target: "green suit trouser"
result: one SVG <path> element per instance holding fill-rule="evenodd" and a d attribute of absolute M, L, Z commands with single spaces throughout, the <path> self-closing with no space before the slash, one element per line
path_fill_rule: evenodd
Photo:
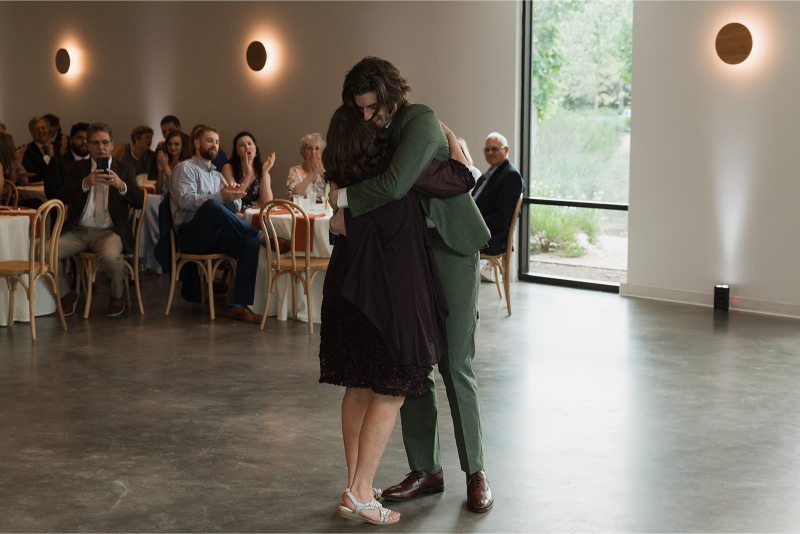
<path fill-rule="evenodd" d="M 472 365 L 475 352 L 474 338 L 479 287 L 479 252 L 466 257 L 450 249 L 441 239 L 432 239 L 433 250 L 448 304 L 449 312 L 446 323 L 449 351 L 441 359 L 438 368 L 444 382 L 452 416 L 456 442 L 462 470 L 469 475 L 484 468 L 483 457 L 478 388 Z M 433 370 L 431 369 L 426 385 L 426 393 L 419 397 L 406 399 L 400 411 L 404 443 L 410 467 L 414 471 L 438 471 L 441 466 L 441 460 L 437 419 L 437 398 Z"/>

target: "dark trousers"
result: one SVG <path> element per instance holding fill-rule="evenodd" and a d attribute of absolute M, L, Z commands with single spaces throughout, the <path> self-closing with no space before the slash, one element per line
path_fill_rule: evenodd
<path fill-rule="evenodd" d="M 178 234 L 178 245 L 183 252 L 194 254 L 222 253 L 238 260 L 237 264 L 234 297 L 234 303 L 238 305 L 249 305 L 253 303 L 255 284 L 260 247 L 257 237 L 259 230 L 243 221 L 219 202 L 213 199 L 205 202 L 197 211 L 191 221 L 180 227 Z"/>

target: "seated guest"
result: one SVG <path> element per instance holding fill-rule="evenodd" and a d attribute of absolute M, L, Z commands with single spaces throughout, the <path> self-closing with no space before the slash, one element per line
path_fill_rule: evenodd
<path fill-rule="evenodd" d="M 137 177 L 141 175 L 147 175 L 147 180 L 156 181 L 158 172 L 155 158 L 155 154 L 150 148 L 152 141 L 154 132 L 150 127 L 143 125 L 138 125 L 131 132 L 131 143 L 122 145 L 114 150 L 112 157 L 132 166 Z"/>
<path fill-rule="evenodd" d="M 236 183 L 240 185 L 240 190 L 245 192 L 242 202 L 240 214 L 242 216 L 245 209 L 260 205 L 273 199 L 271 187 L 271 177 L 269 172 L 275 162 L 275 153 L 270 154 L 262 164 L 261 155 L 254 136 L 247 132 L 241 132 L 234 137 L 232 156 L 221 172 L 229 184 Z"/>
<path fill-rule="evenodd" d="M 173 170 L 178 163 L 190 159 L 192 155 L 190 147 L 191 144 L 188 136 L 179 130 L 171 130 L 165 137 L 165 146 L 157 151 L 156 160 L 158 174 L 155 188 L 155 192 L 159 195 L 169 192 L 169 183 Z"/>
<path fill-rule="evenodd" d="M 62 155 L 65 154 L 70 140 L 62 134 L 60 123 L 60 118 L 52 114 L 46 114 L 42 117 L 47 121 L 51 143 L 56 151 Z"/>
<path fill-rule="evenodd" d="M 158 173 L 155 189 L 156 194 L 150 195 L 143 218 L 141 231 L 139 257 L 148 268 L 160 274 L 163 270 L 153 254 L 160 237 L 159 218 L 159 211 L 162 200 L 162 195 L 169 192 L 169 186 L 172 173 L 176 166 L 181 162 L 191 158 L 190 143 L 187 135 L 178 130 L 173 130 L 167 133 L 164 149 L 158 149 L 156 158 Z"/>
<path fill-rule="evenodd" d="M 326 144 L 319 133 L 306 134 L 300 141 L 299 151 L 305 160 L 303 164 L 290 168 L 287 183 L 287 193 L 290 200 L 293 195 L 303 195 L 308 191 L 315 191 L 319 202 L 323 201 L 325 193 L 325 183 L 323 177 L 325 171 L 322 164 L 321 154 Z"/>
<path fill-rule="evenodd" d="M 161 132 L 165 140 L 170 132 L 177 130 L 178 131 L 182 131 L 180 120 L 176 116 L 172 115 L 168 115 L 163 117 L 160 123 Z"/>
<path fill-rule="evenodd" d="M 177 130 L 182 131 L 181 125 L 179 120 L 176 116 L 172 115 L 168 115 L 163 117 L 160 123 L 161 132 L 164 140 L 166 140 L 168 134 L 173 131 Z M 157 146 L 156 152 L 163 149 L 165 141 L 160 141 Z"/>
<path fill-rule="evenodd" d="M 213 161 L 211 162 L 215 169 L 220 170 L 224 167 L 228 160 L 226 153 L 220 148 L 217 155 Z M 197 124 L 192 130 L 190 137 L 190 139 L 194 139 L 196 133 L 200 128 L 204 126 L 203 124 Z M 195 155 L 197 150 L 192 145 L 192 154 Z"/>
<path fill-rule="evenodd" d="M 44 182 L 43 181 L 49 167 L 58 167 L 61 163 L 61 158 L 59 153 L 52 144 L 47 121 L 42 117 L 37 117 L 32 118 L 29 122 L 29 130 L 31 134 L 33 142 L 27 144 L 22 164 L 28 172 L 33 173 L 34 176 L 29 177 L 28 181 L 32 183 Z"/>
<path fill-rule="evenodd" d="M 223 253 L 238 260 L 233 305 L 230 318 L 260 325 L 261 317 L 247 308 L 253 301 L 260 245 L 266 241 L 261 232 L 235 215 L 241 208 L 241 200 L 246 194 L 240 190 L 238 184 L 228 184 L 212 164 L 219 151 L 219 133 L 214 127 L 200 125 L 194 137 L 195 157 L 179 164 L 174 170 L 170 186 L 170 196 L 171 210 L 179 247 L 182 251 L 193 254 Z"/>
<path fill-rule="evenodd" d="M 66 162 L 83 160 L 90 158 L 87 143 L 87 132 L 89 124 L 84 122 L 80 122 L 72 126 L 69 139 L 69 147 L 64 156 Z"/>
<path fill-rule="evenodd" d="M 493 132 L 487 137 L 484 150 L 485 158 L 490 167 L 478 180 L 472 194 L 474 200 L 491 232 L 488 248 L 480 251 L 485 254 L 494 255 L 505 252 L 510 223 L 518 200 L 525 187 L 520 173 L 508 159 L 509 148 L 506 138 L 499 133 Z"/>
<path fill-rule="evenodd" d="M 143 192 L 139 187 L 132 167 L 114 158 L 110 158 L 110 169 L 98 168 L 98 158 L 108 158 L 114 149 L 113 134 L 109 126 L 103 123 L 93 123 L 87 128 L 90 159 L 72 162 L 67 165 L 65 181 L 59 197 L 68 208 L 59 243 L 58 259 L 65 259 L 87 250 L 97 253 L 103 268 L 111 279 L 111 297 L 106 311 L 109 316 L 119 316 L 124 310 L 123 292 L 125 279 L 125 266 L 121 256 L 124 251 L 130 253 L 134 252 L 134 234 L 129 222 L 128 211 L 129 205 L 141 210 L 143 202 Z M 73 290 L 61 299 L 64 315 L 70 315 L 74 312 L 77 295 Z"/>
<path fill-rule="evenodd" d="M 22 185 L 27 184 L 27 176 L 26 171 L 22 163 L 24 154 L 26 149 L 24 144 L 16 149 L 13 138 L 10 134 L 4 132 L 0 132 L 0 164 L 3 170 L 3 178 L 13 183 Z"/>

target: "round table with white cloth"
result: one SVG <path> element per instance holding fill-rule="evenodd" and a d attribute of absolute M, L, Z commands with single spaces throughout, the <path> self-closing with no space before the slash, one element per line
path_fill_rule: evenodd
<path fill-rule="evenodd" d="M 275 292 L 271 297 L 270 306 L 267 316 L 276 316 L 280 321 L 292 317 L 292 294 L 290 282 L 290 275 L 283 275 L 277 282 Z M 312 257 L 331 257 L 333 247 L 330 243 L 329 236 L 331 214 L 314 219 L 313 246 Z M 262 247 L 259 256 L 258 270 L 256 280 L 254 302 L 249 308 L 259 315 L 263 312 L 267 296 L 268 270 L 266 249 Z M 323 272 L 316 276 L 311 287 L 313 312 L 313 320 L 319 323 L 321 315 L 322 290 L 325 277 Z M 290 239 L 292 215 L 287 214 L 271 216 L 277 235 L 285 239 Z M 299 321 L 308 322 L 308 313 L 302 284 L 297 282 L 297 298 L 298 304 L 297 315 Z M 248 223 L 258 217 L 260 208 L 245 209 L 245 219 Z M 311 215 L 322 211 L 311 211 Z M 305 254 L 297 252 L 298 257 Z"/>
<path fill-rule="evenodd" d="M 0 216 L 0 261 L 27 261 L 29 257 L 29 234 L 30 218 L 26 216 Z M 42 277 L 37 281 L 35 299 L 35 315 L 38 316 L 50 314 L 56 311 L 56 303 L 46 279 Z M 14 321 L 30 322 L 28 299 L 24 289 L 21 284 L 17 284 L 14 301 Z M 0 326 L 8 326 L 8 316 L 9 290 L 5 280 L 0 280 Z M 27 281 L 27 275 L 23 278 Z"/>

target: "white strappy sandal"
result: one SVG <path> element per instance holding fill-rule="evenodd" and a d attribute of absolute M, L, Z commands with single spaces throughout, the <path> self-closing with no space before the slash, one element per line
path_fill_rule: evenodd
<path fill-rule="evenodd" d="M 373 499 L 367 503 L 358 503 L 347 487 L 345 493 L 356 507 L 355 512 L 344 505 L 340 505 L 338 511 L 338 515 L 343 518 L 355 520 L 377 525 L 384 525 L 393 524 L 399 521 L 399 518 L 390 521 L 389 516 L 392 511 L 382 506 L 377 500 Z M 374 520 L 360 515 L 360 510 L 378 510 L 380 514 L 380 520 Z"/>

